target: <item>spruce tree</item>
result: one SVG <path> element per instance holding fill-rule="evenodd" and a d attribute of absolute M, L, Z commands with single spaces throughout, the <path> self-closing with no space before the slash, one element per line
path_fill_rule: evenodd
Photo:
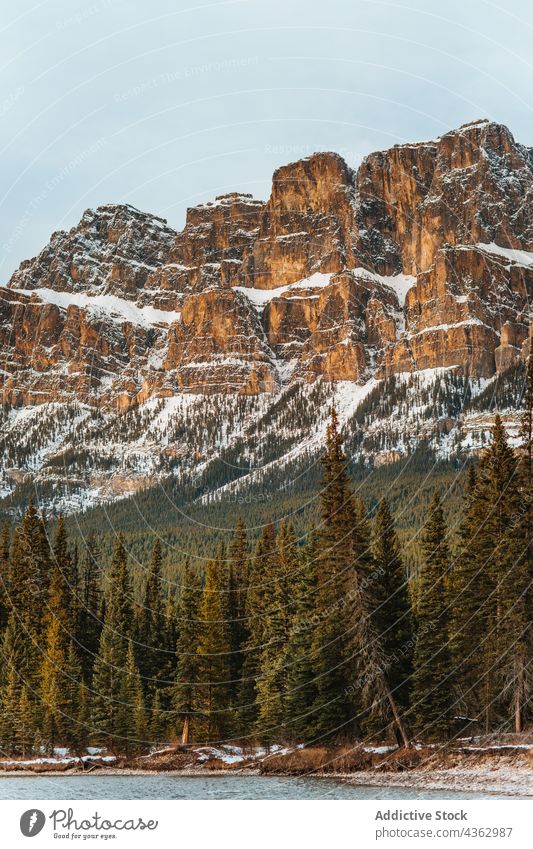
<path fill-rule="evenodd" d="M 21 689 L 17 713 L 17 723 L 18 727 L 17 732 L 18 743 L 20 751 L 23 757 L 30 756 L 33 752 L 35 741 L 36 732 L 35 709 L 35 701 L 31 697 L 28 687 L 23 685 Z"/>
<path fill-rule="evenodd" d="M 199 682 L 197 690 L 199 712 L 202 718 L 201 726 L 205 742 L 211 742 L 223 739 L 230 732 L 231 720 L 229 705 L 230 658 L 231 651 L 227 621 L 227 572 L 221 559 L 208 562 L 200 609 L 200 629 L 198 645 Z"/>
<path fill-rule="evenodd" d="M 491 625 L 488 614 L 492 607 L 492 597 L 494 590 L 492 570 L 486 568 L 479 537 L 482 532 L 486 508 L 486 500 L 481 484 L 478 489 L 478 478 L 474 464 L 468 467 L 466 478 L 462 521 L 459 530 L 459 544 L 451 578 L 450 635 L 454 687 L 460 714 L 464 717 L 464 721 L 479 720 L 484 710 L 484 693 L 483 682 L 485 671 L 485 660 L 483 642 Z"/>
<path fill-rule="evenodd" d="M 177 718 L 178 730 L 185 745 L 197 734 L 193 718 L 196 712 L 197 698 L 197 685 L 199 681 L 199 665 L 197 652 L 199 635 L 199 611 L 201 599 L 201 588 L 200 581 L 187 562 L 183 569 L 177 610 L 178 636 L 176 647 L 177 664 L 173 698 L 173 707 Z"/>
<path fill-rule="evenodd" d="M 228 602 L 228 624 L 230 635 L 231 654 L 230 671 L 231 676 L 230 697 L 232 703 L 236 703 L 239 691 L 244 657 L 243 648 L 247 637 L 246 624 L 246 588 L 248 580 L 248 564 L 249 552 L 246 527 L 241 517 L 239 517 L 236 524 L 234 534 L 228 550 L 229 587 Z"/>
<path fill-rule="evenodd" d="M 510 480 L 509 485 L 513 511 L 509 518 L 503 548 L 499 617 L 499 675 L 505 712 L 513 724 L 515 732 L 520 733 L 527 722 L 533 684 L 533 444 L 533 354 L 528 357 L 526 388 L 521 426 L 521 439 L 517 467 L 518 493 L 513 485 L 514 481 Z"/>
<path fill-rule="evenodd" d="M 276 551 L 272 561 L 272 570 L 269 576 L 269 609 L 265 615 L 263 634 L 263 645 L 260 657 L 257 684 L 258 715 L 257 720 L 257 737 L 268 744 L 284 735 L 283 722 L 285 714 L 286 666 L 287 659 L 285 652 L 291 629 L 293 610 L 292 584 L 299 570 L 299 562 L 294 531 L 291 525 L 283 523 L 276 538 Z"/>
<path fill-rule="evenodd" d="M 347 636 L 353 621 L 347 609 L 347 589 L 355 569 L 354 535 L 355 505 L 347 469 L 347 459 L 343 451 L 336 412 L 333 408 L 327 431 L 326 451 L 322 459 L 321 522 L 318 531 L 319 558 L 318 563 L 317 624 L 314 630 L 311 651 L 315 667 L 316 688 L 315 713 L 315 735 L 320 738 L 349 736 L 353 733 L 355 717 L 360 710 L 354 679 L 353 651 Z"/>
<path fill-rule="evenodd" d="M 11 604 L 20 619 L 25 622 L 29 633 L 40 635 L 44 627 L 44 619 L 42 615 L 41 600 L 47 596 L 51 571 L 50 550 L 43 521 L 31 501 L 21 522 L 15 530 L 11 555 L 9 584 L 11 597 Z"/>
<path fill-rule="evenodd" d="M 42 717 L 42 731 L 48 747 L 52 752 L 54 747 L 65 741 L 68 721 L 72 719 L 68 712 L 69 700 L 65 688 L 64 671 L 67 664 L 67 659 L 65 651 L 65 634 L 60 619 L 54 616 L 49 619 L 49 623 L 46 634 L 46 646 L 42 664 L 40 692 Z"/>
<path fill-rule="evenodd" d="M 154 699 L 155 691 L 161 688 L 166 690 L 172 675 L 174 645 L 170 647 L 162 585 L 162 553 L 160 541 L 158 537 L 155 541 L 149 566 L 141 611 L 137 650 L 139 666 L 145 689 L 150 699 Z"/>
<path fill-rule="evenodd" d="M 312 528 L 301 561 L 301 568 L 297 571 L 292 584 L 292 604 L 293 614 L 284 657 L 287 679 L 284 706 L 285 713 L 284 722 L 288 738 L 294 742 L 303 743 L 312 740 L 314 721 L 313 707 L 316 697 L 314 667 L 310 653 L 311 636 L 317 621 L 316 603 L 318 550 L 316 530 Z"/>
<path fill-rule="evenodd" d="M 373 617 L 384 654 L 389 666 L 388 680 L 399 706 L 404 710 L 408 708 L 414 636 L 409 597 L 407 574 L 401 558 L 400 547 L 393 519 L 387 501 L 383 498 L 380 502 L 375 517 L 372 536 L 373 574 L 371 588 L 374 611 Z"/>
<path fill-rule="evenodd" d="M 266 615 L 269 608 L 267 592 L 269 577 L 273 569 L 273 562 L 276 552 L 276 538 L 273 525 L 270 523 L 263 528 L 249 565 L 245 607 L 246 639 L 243 646 L 243 659 L 239 692 L 238 729 L 239 736 L 255 735 L 259 710 L 257 694 L 257 683 L 260 672 L 261 657 L 265 640 L 265 631 Z"/>
<path fill-rule="evenodd" d="M 95 659 L 98 651 L 100 636 L 102 625 L 100 617 L 101 599 L 101 577 L 100 556 L 95 536 L 91 535 L 87 540 L 81 561 L 81 601 L 79 613 L 79 630 L 80 652 L 83 676 L 86 683 L 90 682 Z"/>
<path fill-rule="evenodd" d="M 147 728 L 145 704 L 141 677 L 136 662 L 133 642 L 130 638 L 128 643 L 125 672 L 121 697 L 121 708 L 124 713 L 122 721 L 127 728 L 127 738 L 124 742 L 124 751 L 131 752 L 142 750 L 146 746 L 147 734 Z"/>
<path fill-rule="evenodd" d="M 76 640 L 79 634 L 79 618 L 80 596 L 78 581 L 77 567 L 69 550 L 68 541 L 63 516 L 60 514 L 56 528 L 52 554 L 52 575 L 55 586 L 53 591 L 58 599 L 54 614 L 60 616 L 63 625 L 69 637 Z"/>
<path fill-rule="evenodd" d="M 492 432 L 492 442 L 487 451 L 481 470 L 482 481 L 481 492 L 486 501 L 481 510 L 483 521 L 477 536 L 483 558 L 481 566 L 485 571 L 491 584 L 491 590 L 483 606 L 486 613 L 485 622 L 485 634 L 482 645 L 485 664 L 483 683 L 483 696 L 486 731 L 508 719 L 512 708 L 509 703 L 508 668 L 515 640 L 523 638 L 524 628 L 520 628 L 519 633 L 514 632 L 524 617 L 520 609 L 524 600 L 524 559 L 520 554 L 519 518 L 521 509 L 521 501 L 516 457 L 509 445 L 501 418 L 497 414 Z M 513 598 L 517 600 L 518 607 L 514 607 Z"/>
<path fill-rule="evenodd" d="M 20 710 L 21 694 L 25 684 L 24 678 L 19 671 L 22 652 L 22 635 L 17 627 L 15 614 L 11 612 L 2 642 L 2 674 L 0 690 L 0 742 L 3 749 L 9 753 L 16 754 L 21 741 L 21 725 Z"/>
<path fill-rule="evenodd" d="M 423 560 L 418 580 L 418 600 L 417 631 L 414 655 L 413 689 L 411 699 L 413 716 L 417 732 L 428 739 L 442 740 L 448 737 L 452 728 L 454 702 L 451 684 L 451 655 L 448 644 L 447 577 L 450 566 L 450 556 L 446 536 L 446 527 L 440 494 L 435 492 L 423 530 L 422 539 Z"/>
<path fill-rule="evenodd" d="M 129 711 L 130 707 L 124 701 L 125 679 L 129 644 L 133 633 L 132 593 L 126 552 L 123 537 L 119 536 L 115 548 L 109 576 L 109 586 L 105 611 L 105 618 L 100 639 L 99 650 L 94 667 L 92 685 L 92 723 L 95 727 L 95 738 L 117 750 L 127 747 L 131 729 Z"/>
<path fill-rule="evenodd" d="M 0 640 L 6 626 L 11 608 L 10 595 L 10 557 L 11 531 L 9 523 L 4 521 L 0 534 Z"/>

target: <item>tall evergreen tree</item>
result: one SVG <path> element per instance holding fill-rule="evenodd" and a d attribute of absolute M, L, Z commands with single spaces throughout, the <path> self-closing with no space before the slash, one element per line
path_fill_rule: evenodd
<path fill-rule="evenodd" d="M 315 732 L 318 737 L 350 737 L 357 729 L 356 717 L 361 713 L 360 695 L 356 680 L 358 676 L 354 627 L 359 613 L 354 608 L 358 592 L 354 592 L 354 584 L 359 582 L 357 571 L 357 559 L 365 555 L 363 536 L 357 527 L 356 507 L 347 470 L 347 459 L 343 450 L 336 412 L 333 408 L 327 431 L 326 451 L 322 459 L 321 522 L 318 531 L 318 546 L 319 550 L 317 603 L 318 621 L 314 630 L 311 651 L 315 665 L 316 691 L 315 709 L 316 715 Z"/>
<path fill-rule="evenodd" d="M 91 535 L 87 540 L 81 561 L 81 601 L 79 613 L 79 628 L 80 656 L 85 683 L 90 682 L 95 660 L 98 650 L 102 625 L 100 616 L 101 602 L 101 577 L 100 556 L 95 536 Z"/>
<path fill-rule="evenodd" d="M 276 538 L 276 551 L 272 561 L 273 568 L 269 577 L 268 588 L 269 609 L 265 617 L 263 633 L 263 645 L 260 657 L 257 685 L 257 697 L 258 707 L 257 730 L 258 737 L 268 744 L 284 735 L 283 722 L 285 714 L 286 664 L 287 660 L 285 650 L 290 633 L 293 615 L 293 599 L 291 587 L 299 571 L 299 561 L 294 531 L 291 525 L 283 523 Z"/>
<path fill-rule="evenodd" d="M 169 644 L 169 638 L 163 593 L 162 580 L 162 550 L 160 541 L 158 537 L 155 541 L 149 566 L 141 611 L 137 650 L 139 666 L 146 691 L 152 700 L 157 689 L 166 689 L 171 678 L 173 669 L 173 658 L 174 646 Z"/>
<path fill-rule="evenodd" d="M 96 729 L 96 738 L 114 748 L 125 748 L 131 731 L 131 706 L 124 702 L 125 681 L 129 643 L 133 633 L 132 593 L 126 552 L 123 537 L 118 537 L 110 570 L 105 619 L 100 639 L 99 650 L 94 667 L 92 686 L 93 695 L 92 722 Z"/>
<path fill-rule="evenodd" d="M 259 710 L 257 688 L 262 653 L 265 640 L 266 617 L 269 606 L 266 589 L 268 585 L 269 577 L 273 570 L 273 563 L 276 553 L 276 538 L 273 524 L 268 524 L 262 530 L 249 566 L 245 606 L 246 639 L 243 648 L 243 660 L 239 693 L 238 730 L 240 736 L 251 735 L 257 726 Z"/>
<path fill-rule="evenodd" d="M 502 577 L 499 596 L 499 678 L 502 692 L 505 715 L 512 721 L 516 732 L 521 732 L 528 718 L 533 684 L 533 474 L 533 354 L 528 357 L 527 381 L 521 427 L 521 442 L 516 469 L 516 480 L 509 479 L 509 499 L 511 503 L 506 531 L 504 537 L 501 556 Z"/>
<path fill-rule="evenodd" d="M 0 692 L 0 741 L 3 749 L 14 754 L 21 750 L 23 741 L 21 737 L 21 719 L 20 708 L 22 691 L 26 687 L 24 655 L 26 643 L 23 632 L 17 626 L 16 614 L 11 612 L 2 642 L 1 668 L 2 672 Z"/>
<path fill-rule="evenodd" d="M 379 503 L 374 522 L 372 538 L 373 574 L 371 590 L 374 607 L 374 621 L 389 667 L 388 681 L 399 705 L 404 710 L 408 707 L 410 680 L 412 674 L 413 628 L 408 589 L 408 578 L 401 558 L 400 547 L 391 513 L 387 501 L 383 498 Z"/>
<path fill-rule="evenodd" d="M 9 582 L 11 598 L 11 604 L 20 620 L 25 622 L 28 631 L 38 635 L 42 632 L 44 625 L 41 606 L 42 599 L 47 597 L 51 570 L 50 549 L 43 521 L 31 501 L 21 522 L 15 530 L 10 561 L 10 575 Z"/>
<path fill-rule="evenodd" d="M 56 745 L 63 742 L 66 736 L 68 723 L 72 718 L 69 709 L 69 699 L 65 687 L 64 675 L 67 664 L 67 658 L 65 650 L 65 644 L 68 640 L 58 617 L 52 616 L 49 620 L 46 636 L 46 646 L 41 669 L 41 685 L 40 689 L 43 719 L 42 728 L 50 750 Z"/>
<path fill-rule="evenodd" d="M 477 538 L 480 531 L 480 505 L 485 514 L 485 499 L 482 495 L 482 490 L 477 488 L 477 477 L 474 465 L 469 465 L 466 477 L 462 521 L 460 526 L 458 551 L 451 577 L 450 648 L 452 657 L 453 677 L 459 711 L 467 721 L 480 718 L 483 712 L 482 684 L 485 670 L 485 661 L 482 644 L 490 624 L 487 614 L 494 589 L 491 572 L 485 568 L 480 556 L 480 546 Z"/>
<path fill-rule="evenodd" d="M 56 528 L 52 554 L 52 574 L 55 585 L 54 590 L 56 597 L 61 596 L 61 601 L 56 605 L 55 615 L 60 616 L 62 623 L 70 638 L 76 640 L 80 634 L 78 629 L 79 621 L 80 593 L 77 570 L 77 566 L 70 551 L 63 516 L 59 515 Z"/>
<path fill-rule="evenodd" d="M 0 638 L 6 626 L 11 607 L 10 598 L 10 557 L 11 531 L 9 523 L 5 521 L 2 526 L 0 534 Z"/>
<path fill-rule="evenodd" d="M 124 743 L 124 751 L 129 752 L 141 750 L 146 746 L 147 736 L 147 729 L 145 703 L 140 673 L 136 662 L 133 642 L 130 638 L 128 642 L 125 673 L 123 680 L 123 688 L 121 696 L 122 703 L 129 716 L 128 727 L 128 736 Z"/>
<path fill-rule="evenodd" d="M 177 662 L 176 675 L 173 697 L 173 705 L 178 721 L 178 726 L 184 744 L 189 743 L 189 739 L 197 734 L 194 719 L 198 700 L 197 687 L 199 680 L 198 644 L 199 634 L 199 618 L 201 595 L 200 581 L 187 562 L 183 569 L 177 610 L 178 636 L 176 647 Z"/>
<path fill-rule="evenodd" d="M 446 536 L 446 527 L 440 494 L 436 492 L 431 503 L 422 536 L 423 559 L 418 580 L 418 627 L 414 655 L 413 689 L 411 698 L 413 715 L 417 732 L 429 739 L 441 739 L 448 736 L 452 727 L 454 702 L 451 684 L 451 655 L 448 643 L 448 622 L 446 582 L 451 561 Z"/>
<path fill-rule="evenodd" d="M 200 609 L 200 631 L 198 645 L 199 683 L 197 691 L 199 712 L 202 718 L 202 728 L 204 739 L 208 742 L 216 741 L 224 738 L 230 732 L 231 720 L 229 704 L 230 659 L 231 653 L 227 621 L 227 573 L 221 558 L 208 562 Z"/>
<path fill-rule="evenodd" d="M 316 530 L 312 527 L 301 561 L 301 565 L 294 577 L 292 584 L 292 606 L 293 614 L 284 656 L 287 678 L 284 706 L 284 722 L 288 738 L 298 743 L 311 741 L 313 735 L 315 719 L 312 709 L 316 698 L 314 667 L 309 649 L 313 630 L 317 621 L 316 601 L 317 581 L 318 546 Z"/>
<path fill-rule="evenodd" d="M 231 703 L 236 703 L 240 686 L 244 658 L 243 649 L 247 637 L 246 624 L 246 589 L 248 581 L 248 565 L 249 551 L 246 527 L 241 517 L 239 517 L 236 524 L 234 534 L 228 550 L 229 587 L 228 602 L 228 623 L 231 649 L 230 670 L 231 679 L 230 692 Z"/>

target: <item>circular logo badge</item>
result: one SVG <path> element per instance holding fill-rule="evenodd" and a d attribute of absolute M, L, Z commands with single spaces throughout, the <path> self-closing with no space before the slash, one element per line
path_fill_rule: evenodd
<path fill-rule="evenodd" d="M 41 810 L 35 809 L 30 809 L 23 813 L 20 819 L 20 829 L 23 835 L 27 837 L 33 837 L 40 833 L 44 826 L 46 821 L 45 815 Z"/>

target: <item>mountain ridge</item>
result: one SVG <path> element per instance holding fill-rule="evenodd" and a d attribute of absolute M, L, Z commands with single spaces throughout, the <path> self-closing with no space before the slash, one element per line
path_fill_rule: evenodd
<path fill-rule="evenodd" d="M 229 453 L 241 452 L 236 485 L 227 471 L 227 485 L 238 487 L 238 477 L 321 449 L 326 409 L 334 401 L 347 428 L 347 439 L 358 407 L 371 392 L 392 378 L 407 393 L 403 435 L 390 413 L 387 421 L 378 415 L 367 427 L 393 434 L 378 448 L 361 449 L 366 461 L 387 462 L 411 451 L 430 432 L 435 447 L 446 454 L 478 450 L 486 424 L 480 421 L 476 437 L 460 432 L 465 424 L 456 408 L 453 416 L 442 415 L 450 397 L 483 393 L 495 378 L 522 362 L 530 347 L 530 293 L 533 291 L 533 150 L 515 142 L 508 128 L 486 120 L 465 125 L 436 139 L 369 154 L 354 172 L 337 153 L 318 153 L 275 170 L 270 198 L 265 202 L 235 191 L 188 210 L 185 225 L 179 233 L 168 226 L 165 220 L 125 205 L 108 204 L 85 212 L 79 224 L 67 232 L 57 231 L 35 259 L 24 261 L 0 293 L 4 462 L 1 472 L 2 495 L 15 494 L 21 480 L 57 484 L 57 497 L 51 498 L 66 510 L 123 496 L 156 483 L 168 474 L 196 478 Z M 413 416 L 429 387 L 445 386 L 446 402 Z M 308 414 L 291 408 L 291 392 Z M 261 432 L 255 421 L 270 421 Z M 281 426 L 283 419 L 304 424 Z"/>

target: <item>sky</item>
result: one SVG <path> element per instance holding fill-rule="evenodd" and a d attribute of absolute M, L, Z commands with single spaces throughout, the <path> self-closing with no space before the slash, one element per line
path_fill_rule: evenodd
<path fill-rule="evenodd" d="M 518 141 L 533 147 L 533 4 L 528 0 L 404 0 L 400 2 L 371 0 L 189 0 L 2 0 L 0 27 L 0 285 L 4 285 L 20 262 L 38 253 L 55 230 L 74 227 L 86 208 L 108 203 L 128 203 L 163 217 L 176 229 L 182 229 L 187 208 L 234 189 L 267 199 L 274 168 L 319 150 L 336 150 L 354 167 L 368 153 L 400 143 L 433 138 L 464 123 L 483 117 L 507 124 Z"/>

